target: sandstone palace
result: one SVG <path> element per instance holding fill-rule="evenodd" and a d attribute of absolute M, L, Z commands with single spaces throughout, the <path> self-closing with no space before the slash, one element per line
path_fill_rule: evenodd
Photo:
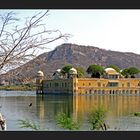
<path fill-rule="evenodd" d="M 113 68 L 106 68 L 105 71 L 105 75 L 101 78 L 77 78 L 77 71 L 75 68 L 71 68 L 69 72 L 69 76 L 67 77 L 62 77 L 60 73 L 61 69 L 56 70 L 51 79 L 44 79 L 44 75 L 42 71 L 38 71 L 36 80 L 37 88 L 36 90 L 37 94 L 69 94 L 67 95 L 74 94 L 72 95 L 79 94 L 77 95 L 82 94 L 80 95 L 87 94 L 131 94 L 140 94 L 140 78 L 125 78 Z"/>

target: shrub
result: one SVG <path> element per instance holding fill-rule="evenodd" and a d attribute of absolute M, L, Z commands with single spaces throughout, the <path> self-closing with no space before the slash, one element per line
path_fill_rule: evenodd
<path fill-rule="evenodd" d="M 134 116 L 136 116 L 140 117 L 140 112 L 136 112 L 135 111 Z"/>
<path fill-rule="evenodd" d="M 37 130 L 36 131 L 40 130 L 40 126 L 38 126 L 34 123 L 26 119 L 24 120 L 18 120 L 20 127 L 21 128 L 29 128 L 33 130 Z"/>
<path fill-rule="evenodd" d="M 56 118 L 57 124 L 61 127 L 65 129 L 74 130 L 75 130 L 79 129 L 79 124 L 76 122 L 75 122 L 64 113 L 59 113 Z"/>
<path fill-rule="evenodd" d="M 91 111 L 89 115 L 89 120 L 88 118 L 90 125 L 91 123 L 91 130 L 101 130 L 99 129 L 103 130 L 107 130 L 107 127 L 104 120 L 105 116 L 105 112 L 106 112 L 104 108 L 102 107 L 98 107 L 98 108 Z"/>

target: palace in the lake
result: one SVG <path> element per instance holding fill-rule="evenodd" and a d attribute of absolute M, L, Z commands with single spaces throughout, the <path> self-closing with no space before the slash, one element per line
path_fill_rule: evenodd
<path fill-rule="evenodd" d="M 75 68 L 71 68 L 69 72 L 69 74 L 68 78 L 62 76 L 61 73 L 61 69 L 55 70 L 57 71 L 53 74 L 52 79 L 44 79 L 44 75 L 42 71 L 38 71 L 36 80 L 37 88 L 36 90 L 37 94 L 140 94 L 140 78 L 125 78 L 113 68 L 106 68 L 105 71 L 105 75 L 101 78 L 77 78 L 77 71 Z"/>

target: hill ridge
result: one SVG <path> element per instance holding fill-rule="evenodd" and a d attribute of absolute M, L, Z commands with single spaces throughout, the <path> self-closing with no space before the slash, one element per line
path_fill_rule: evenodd
<path fill-rule="evenodd" d="M 109 65 L 115 65 L 121 68 L 121 69 L 132 66 L 140 68 L 140 55 L 135 53 L 127 52 L 122 52 L 110 50 L 103 49 L 98 47 L 90 46 L 80 45 L 69 43 L 65 43 L 55 47 L 55 49 L 49 52 L 46 52 L 38 56 L 34 59 L 30 61 L 22 66 L 13 70 L 12 70 L 5 74 L 0 76 L 1 79 L 6 79 L 10 81 L 12 80 L 19 81 L 30 81 L 35 78 L 37 71 L 41 70 L 44 72 L 45 76 L 49 78 L 53 73 L 56 69 L 61 68 L 66 64 L 72 64 L 74 68 L 75 67 L 81 66 L 82 67 L 86 70 L 89 65 L 91 64 L 95 64 L 100 65 L 106 67 Z M 13 78 L 12 74 L 12 72 L 14 76 L 15 75 Z"/>

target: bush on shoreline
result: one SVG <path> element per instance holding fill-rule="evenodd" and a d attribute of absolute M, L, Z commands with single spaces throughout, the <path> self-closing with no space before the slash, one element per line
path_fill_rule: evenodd
<path fill-rule="evenodd" d="M 27 90 L 32 91 L 36 90 L 36 89 L 35 85 L 27 84 L 23 85 L 10 85 L 4 86 L 0 86 L 0 90 L 15 90 L 18 91 L 16 90 L 29 91 Z"/>

